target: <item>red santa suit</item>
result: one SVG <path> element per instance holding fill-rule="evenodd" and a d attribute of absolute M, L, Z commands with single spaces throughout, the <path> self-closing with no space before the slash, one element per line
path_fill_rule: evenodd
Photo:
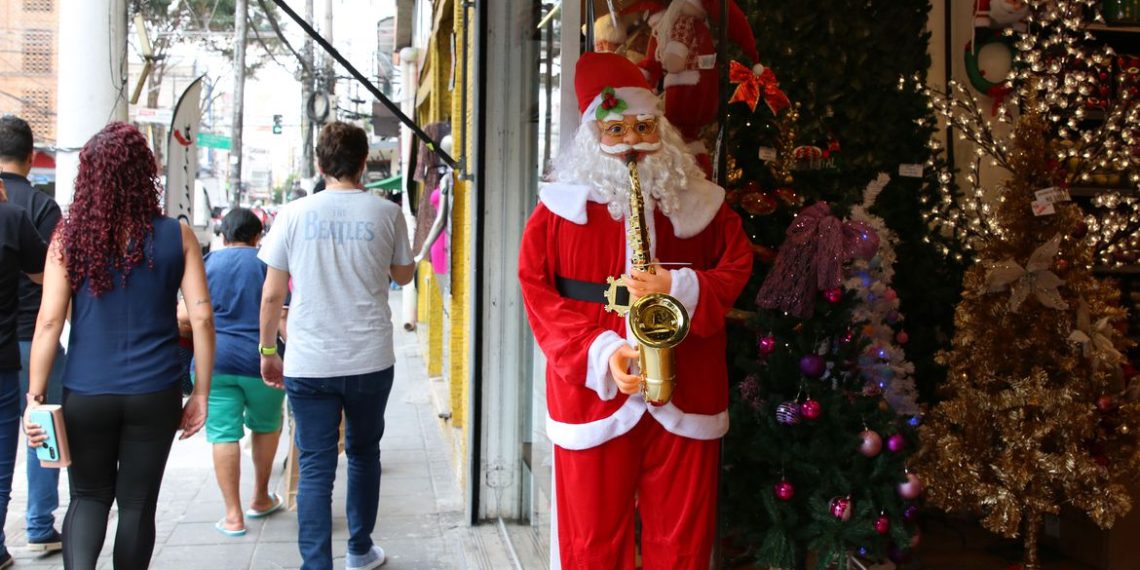
<path fill-rule="evenodd" d="M 547 435 L 555 445 L 556 542 L 563 568 L 634 568 L 634 503 L 642 521 L 643 568 L 648 569 L 707 568 L 715 529 L 719 438 L 728 430 L 725 317 L 751 274 L 752 253 L 738 216 L 726 206 L 722 188 L 697 176 L 678 196 L 679 204 L 668 217 L 646 196 L 651 255 L 663 261 L 690 264 L 672 271 L 672 295 L 688 309 L 692 321 L 689 336 L 675 349 L 677 377 L 673 400 L 662 406 L 648 406 L 641 396 L 620 394 L 608 368 L 609 357 L 623 344 L 634 344 L 622 316 L 604 311 L 603 298 L 596 301 L 566 297 L 558 290 L 567 281 L 601 284 L 609 277 L 629 272 L 628 221 L 611 217 L 603 194 L 591 186 L 568 183 L 546 184 L 540 190 L 541 201 L 528 222 L 520 245 L 519 276 L 525 305 L 534 334 L 547 359 Z M 580 86 L 601 66 L 637 73 L 633 64 L 614 54 L 586 54 L 578 67 L 580 109 L 598 101 Z M 608 84 L 631 103 L 625 114 L 644 114 L 631 90 L 649 90 L 638 73 L 632 87 Z M 595 116 L 586 111 L 584 121 Z"/>

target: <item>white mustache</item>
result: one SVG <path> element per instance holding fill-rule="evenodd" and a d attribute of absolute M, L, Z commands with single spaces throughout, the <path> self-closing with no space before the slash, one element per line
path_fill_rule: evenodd
<path fill-rule="evenodd" d="M 654 143 L 646 142 L 639 143 L 632 145 L 621 143 L 614 145 L 600 144 L 600 149 L 609 154 L 619 154 L 626 153 L 632 150 L 647 152 L 654 152 L 658 150 L 662 147 L 662 143 L 659 141 Z"/>

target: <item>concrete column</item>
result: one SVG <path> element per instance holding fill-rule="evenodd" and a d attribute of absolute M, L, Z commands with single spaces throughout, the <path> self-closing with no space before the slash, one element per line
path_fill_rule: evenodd
<path fill-rule="evenodd" d="M 244 106 L 244 94 L 247 28 L 247 0 L 236 0 L 235 7 L 235 38 L 234 67 L 235 81 L 233 97 L 233 109 L 231 131 L 230 172 L 230 182 L 231 202 L 233 207 L 240 206 L 243 200 L 242 179 L 242 173 Z"/>
<path fill-rule="evenodd" d="M 62 0 L 59 7 L 57 116 L 56 199 L 65 210 L 72 201 L 80 148 L 110 121 L 127 121 L 127 0 Z"/>

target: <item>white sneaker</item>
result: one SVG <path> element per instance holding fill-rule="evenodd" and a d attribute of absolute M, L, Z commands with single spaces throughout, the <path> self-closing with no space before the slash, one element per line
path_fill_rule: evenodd
<path fill-rule="evenodd" d="M 369 553 L 358 555 L 354 555 L 350 553 L 346 555 L 346 570 L 371 570 L 381 567 L 386 561 L 385 551 L 379 545 L 374 545 Z"/>

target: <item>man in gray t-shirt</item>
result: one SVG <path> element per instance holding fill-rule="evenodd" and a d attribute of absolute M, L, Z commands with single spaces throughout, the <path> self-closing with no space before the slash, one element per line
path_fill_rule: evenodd
<path fill-rule="evenodd" d="M 345 452 L 349 463 L 346 508 L 349 536 L 345 566 L 347 570 L 371 570 L 385 563 L 385 552 L 370 538 L 377 518 L 380 480 L 380 439 L 384 430 L 384 412 L 392 385 L 395 363 L 388 295 L 390 279 L 402 285 L 410 282 L 415 271 L 405 222 L 399 207 L 362 189 L 361 182 L 368 154 L 368 137 L 361 128 L 336 121 L 323 128 L 317 145 L 318 164 L 327 184 L 324 192 L 294 201 L 279 214 L 258 255 L 269 267 L 262 293 L 259 349 L 263 381 L 272 386 L 285 388 L 292 406 L 301 474 L 298 483 L 298 545 L 306 570 L 332 570 L 331 496 L 338 460 L 338 427 L 343 413 L 345 424 Z M 283 364 L 276 348 L 279 316 L 292 279 L 287 358 Z"/>
<path fill-rule="evenodd" d="M 388 303 L 390 267 L 413 264 L 405 221 L 398 205 L 362 190 L 332 190 L 292 202 L 278 215 L 258 255 L 268 266 L 290 273 L 293 283 L 289 320 L 289 349 L 284 361 L 284 375 L 288 377 L 326 377 L 355 375 L 382 370 L 394 364 L 391 312 Z"/>

